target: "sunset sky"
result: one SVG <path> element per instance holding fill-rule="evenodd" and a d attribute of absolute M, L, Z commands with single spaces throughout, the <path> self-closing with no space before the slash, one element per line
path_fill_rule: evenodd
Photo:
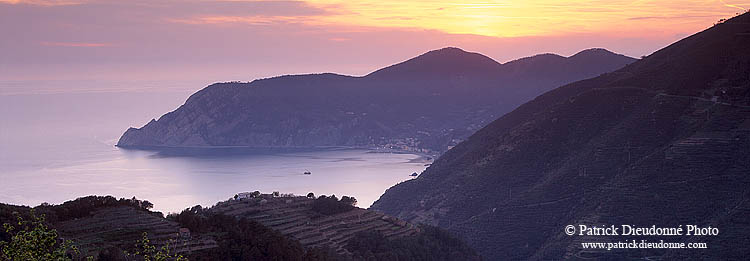
<path fill-rule="evenodd" d="M 586 48 L 600 47 L 635 57 L 648 54 L 681 38 L 709 27 L 719 19 L 731 17 L 750 8 L 750 0 L 627 1 L 623 0 L 553 1 L 524 0 L 496 1 L 415 1 L 411 0 L 335 1 L 321 0 L 303 1 L 111 0 L 0 0 L 0 81 L 149 79 L 160 80 L 191 79 L 205 81 L 251 80 L 255 78 L 294 73 L 329 72 L 360 75 L 433 49 L 451 46 L 482 53 L 502 62 L 533 54 L 550 52 L 568 56 Z"/>

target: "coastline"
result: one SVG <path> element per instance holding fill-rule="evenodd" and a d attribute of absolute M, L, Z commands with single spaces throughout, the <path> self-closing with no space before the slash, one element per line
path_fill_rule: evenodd
<path fill-rule="evenodd" d="M 189 152 L 205 152 L 211 150 L 240 150 L 236 152 L 246 152 L 259 151 L 276 150 L 281 152 L 290 151 L 328 150 L 367 150 L 367 153 L 381 153 L 404 154 L 411 154 L 419 156 L 408 163 L 419 163 L 430 164 L 439 157 L 439 154 L 435 154 L 406 150 L 393 149 L 378 147 L 342 146 L 255 146 L 233 145 L 211 146 L 132 146 L 128 145 L 124 146 L 115 144 L 115 147 L 123 150 L 146 151 L 150 151 L 160 153 L 165 153 L 192 154 Z"/>

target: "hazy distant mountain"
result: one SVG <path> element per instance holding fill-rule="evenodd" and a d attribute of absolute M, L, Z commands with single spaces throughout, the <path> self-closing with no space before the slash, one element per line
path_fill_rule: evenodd
<path fill-rule="evenodd" d="M 392 187 L 371 207 L 406 220 L 435 224 L 461 235 L 486 258 L 493 260 L 584 258 L 686 259 L 731 260 L 745 259 L 750 250 L 750 101 L 750 14 L 743 14 L 671 45 L 645 58 L 612 73 L 567 85 L 546 93 L 498 119 L 443 155 L 418 178 Z M 660 236 L 643 237 L 569 236 L 564 233 L 565 225 L 623 225 L 671 227 L 694 225 L 719 228 L 719 236 Z M 635 240 L 708 243 L 708 249 L 653 249 L 601 250 L 583 249 L 580 242 L 613 242 Z"/>
<path fill-rule="evenodd" d="M 220 83 L 209 86 L 191 96 L 184 105 L 139 129 L 129 128 L 117 143 L 120 147 L 197 146 L 304 147 L 325 146 L 346 146 L 421 151 L 437 154 L 456 144 L 486 124 L 532 98 L 559 85 L 595 76 L 621 68 L 635 59 L 600 49 L 587 50 L 568 58 L 550 54 L 536 56 L 501 64 L 481 54 L 467 52 L 457 48 L 445 48 L 429 52 L 404 62 L 381 69 L 362 77 L 355 77 L 332 74 L 296 75 L 257 80 L 249 83 Z"/>

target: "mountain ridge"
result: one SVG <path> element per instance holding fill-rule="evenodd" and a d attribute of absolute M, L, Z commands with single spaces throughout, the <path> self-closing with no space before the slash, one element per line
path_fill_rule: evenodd
<path fill-rule="evenodd" d="M 388 76 L 394 77 L 387 74 L 404 74 L 396 76 L 399 77 L 409 76 L 409 78 L 413 78 L 421 76 L 425 74 L 431 75 L 449 73 L 447 74 L 460 73 L 475 73 L 493 70 L 496 70 L 501 64 L 491 58 L 475 52 L 468 52 L 456 47 L 447 47 L 430 51 L 415 57 L 407 60 L 403 62 L 388 66 L 365 75 L 364 78 L 376 78 Z"/>
<path fill-rule="evenodd" d="M 519 259 L 544 260 L 561 258 L 630 259 L 659 257 L 667 259 L 739 259 L 749 250 L 747 238 L 741 231 L 747 231 L 750 206 L 747 202 L 750 166 L 750 82 L 750 27 L 750 14 L 744 14 L 672 44 L 643 59 L 611 73 L 569 84 L 542 94 L 489 124 L 444 154 L 416 179 L 404 182 L 390 188 L 370 207 L 409 221 L 438 225 L 460 235 L 486 258 L 506 260 Z M 670 237 L 669 242 L 708 242 L 710 250 L 650 249 L 600 251 L 582 248 L 581 242 L 611 241 L 619 239 L 603 237 L 569 236 L 564 233 L 565 225 L 629 225 L 671 227 L 688 224 L 718 227 L 726 233 L 718 237 Z M 655 240 L 648 237 L 632 237 L 627 240 Z"/>
<path fill-rule="evenodd" d="M 487 123 L 525 101 L 560 84 L 592 76 L 618 68 L 635 60 L 624 56 L 607 54 L 590 65 L 582 66 L 581 73 L 563 73 L 570 67 L 564 63 L 545 65 L 543 60 L 538 63 L 538 67 L 525 74 L 510 71 L 514 65 L 503 65 L 481 54 L 467 52 L 457 48 L 445 48 L 432 51 L 361 77 L 348 76 L 330 73 L 282 76 L 255 80 L 249 83 L 230 82 L 213 84 L 191 95 L 182 106 L 139 128 L 128 128 L 116 145 L 126 148 L 241 146 L 256 147 L 315 147 L 338 146 L 408 151 L 436 155 L 441 153 Z M 472 66 L 462 66 L 466 62 Z"/>

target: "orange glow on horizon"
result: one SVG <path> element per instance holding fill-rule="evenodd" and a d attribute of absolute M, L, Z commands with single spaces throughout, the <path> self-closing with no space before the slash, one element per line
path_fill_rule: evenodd
<path fill-rule="evenodd" d="M 270 14 L 258 13 L 249 15 L 220 13 L 208 13 L 171 17 L 162 17 L 163 21 L 193 25 L 240 24 L 258 25 L 283 24 L 297 24 L 317 26 L 328 28 L 372 28 L 410 30 L 431 30 L 452 34 L 466 34 L 496 37 L 553 36 L 576 34 L 596 34 L 647 37 L 651 35 L 664 35 L 697 31 L 706 28 L 721 18 L 727 18 L 750 8 L 750 0 L 492 0 L 486 1 L 424 0 L 303 0 L 297 3 L 322 12 L 311 14 Z M 23 4 L 41 6 L 79 5 L 100 3 L 121 4 L 120 0 L 0 0 L 0 4 Z M 132 0 L 133 5 L 186 5 L 216 2 L 273 3 L 277 1 L 235 0 L 212 1 L 208 0 L 160 0 L 156 1 Z"/>
<path fill-rule="evenodd" d="M 719 19 L 726 18 L 750 7 L 750 2 L 743 0 L 682 0 L 678 1 L 620 0 L 557 0 L 551 1 L 531 0 L 483 1 L 449 1 L 445 0 L 429 1 L 410 0 L 398 1 L 372 0 L 308 0 L 306 4 L 327 11 L 323 14 L 303 16 L 265 16 L 261 15 L 247 16 L 206 15 L 181 19 L 172 19 L 168 21 L 192 24 L 243 23 L 254 25 L 276 23 L 295 23 L 327 27 L 338 27 L 391 28 L 421 30 L 434 30 L 451 34 L 467 34 L 496 37 L 551 36 L 575 34 L 598 34 L 626 36 L 644 36 L 660 34 L 673 34 L 677 32 L 692 32 L 706 28 Z"/>
<path fill-rule="evenodd" d="M 331 0 L 309 0 L 312 5 L 337 12 L 332 15 L 320 17 L 318 21 L 329 24 L 346 24 L 363 26 L 412 28 L 442 31 L 453 34 L 468 34 L 501 37 L 542 36 L 576 33 L 635 33 L 642 34 L 645 30 L 653 33 L 678 29 L 709 26 L 718 19 L 750 8 L 750 0 L 682 0 L 656 1 L 650 0 L 520 0 L 490 1 L 461 1 L 449 0 L 427 1 L 412 0 L 398 1 L 366 0 L 351 1 Z"/>
<path fill-rule="evenodd" d="M 193 71 L 196 79 L 241 79 L 267 77 L 283 74 L 331 72 L 353 75 L 362 75 L 417 54 L 448 46 L 454 46 L 481 53 L 501 62 L 541 53 L 553 53 L 568 56 L 587 48 L 598 47 L 633 57 L 647 55 L 684 37 L 709 28 L 720 19 L 732 17 L 750 7 L 750 0 L 507 0 L 503 1 L 483 0 L 297 0 L 0 0 L 0 28 L 10 41 L 3 42 L 3 48 L 10 50 L 0 61 L 0 67 L 6 68 L 4 79 L 35 79 L 45 70 L 49 79 L 101 77 L 90 73 L 79 73 L 103 66 L 111 69 L 111 74 L 101 73 L 110 77 L 127 70 L 162 80 L 166 77 L 152 71 L 175 67 Z M 183 74 L 175 68 L 169 77 L 182 78 Z M 203 72 L 191 66 L 216 68 Z"/>

